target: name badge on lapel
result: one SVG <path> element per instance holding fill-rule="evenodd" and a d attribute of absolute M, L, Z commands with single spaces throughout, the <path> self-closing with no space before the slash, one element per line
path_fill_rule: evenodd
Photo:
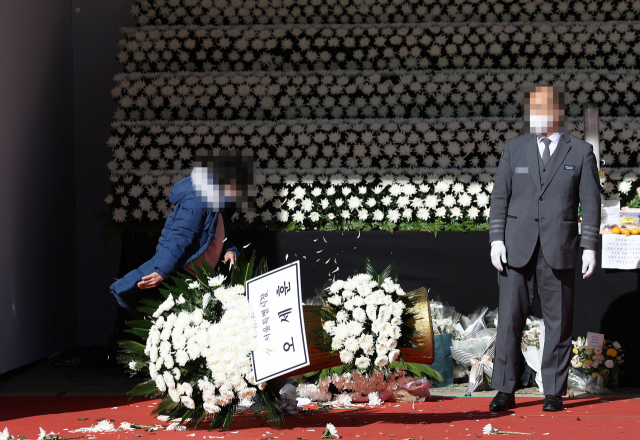
<path fill-rule="evenodd" d="M 528 167 L 516 167 L 515 169 L 515 173 L 529 173 Z"/>
<path fill-rule="evenodd" d="M 575 168 L 575 166 L 571 165 L 566 165 L 564 166 L 565 170 L 574 170 Z"/>

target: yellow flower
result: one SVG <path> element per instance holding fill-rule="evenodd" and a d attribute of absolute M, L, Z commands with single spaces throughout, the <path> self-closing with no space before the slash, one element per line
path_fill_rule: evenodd
<path fill-rule="evenodd" d="M 617 355 L 617 350 L 613 348 L 609 348 L 606 353 L 608 357 L 609 356 L 612 357 L 616 357 Z"/>
<path fill-rule="evenodd" d="M 573 348 L 573 352 L 574 354 L 578 354 L 578 349 L 577 348 Z"/>
<path fill-rule="evenodd" d="M 606 339 L 603 338 L 603 344 L 607 343 L 606 342 Z"/>

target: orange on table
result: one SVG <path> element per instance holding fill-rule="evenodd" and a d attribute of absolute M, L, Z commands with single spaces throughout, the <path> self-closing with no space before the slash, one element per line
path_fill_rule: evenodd
<path fill-rule="evenodd" d="M 622 229 L 622 234 L 626 235 L 624 236 L 629 236 L 631 235 L 631 231 L 628 229 L 624 229 L 623 231 Z"/>
<path fill-rule="evenodd" d="M 621 229 L 617 226 L 616 226 L 611 229 L 612 234 L 619 234 L 621 233 Z"/>
<path fill-rule="evenodd" d="M 631 234 L 634 235 L 639 235 L 640 233 L 640 229 L 636 228 L 634 228 L 631 230 Z"/>

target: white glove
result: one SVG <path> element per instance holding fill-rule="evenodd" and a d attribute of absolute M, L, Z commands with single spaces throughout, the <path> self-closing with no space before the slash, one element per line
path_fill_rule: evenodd
<path fill-rule="evenodd" d="M 491 257 L 492 263 L 495 268 L 501 272 L 503 271 L 503 263 L 506 264 L 507 262 L 506 248 L 503 241 L 498 241 L 491 242 Z"/>
<path fill-rule="evenodd" d="M 583 249 L 582 261 L 583 261 L 582 265 L 582 269 L 583 279 L 590 277 L 593 273 L 595 269 L 596 265 L 596 255 L 594 250 L 590 249 Z"/>

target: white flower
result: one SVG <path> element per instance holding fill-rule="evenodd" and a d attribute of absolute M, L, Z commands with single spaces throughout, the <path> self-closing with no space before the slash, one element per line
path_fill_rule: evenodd
<path fill-rule="evenodd" d="M 363 322 L 365 321 L 367 316 L 365 311 L 361 308 L 357 306 L 352 312 L 353 317 L 356 321 Z"/>
<path fill-rule="evenodd" d="M 360 369 L 365 369 L 369 367 L 370 363 L 370 359 L 368 357 L 360 356 L 362 357 L 358 357 L 355 362 L 356 367 Z"/>
<path fill-rule="evenodd" d="M 614 341 L 613 344 L 614 348 L 619 349 L 621 348 L 621 344 L 617 341 Z"/>
<path fill-rule="evenodd" d="M 352 402 L 352 400 L 351 396 L 347 393 L 342 393 L 334 400 L 335 404 L 345 406 L 350 406 Z"/>
<path fill-rule="evenodd" d="M 382 405 L 382 402 L 379 396 L 379 393 L 377 392 L 368 393 L 369 405 L 373 405 L 377 406 L 378 405 Z"/>
<path fill-rule="evenodd" d="M 605 361 L 605 366 L 608 368 L 613 368 L 614 366 L 614 364 L 613 360 L 609 359 Z"/>
<path fill-rule="evenodd" d="M 193 392 L 193 389 L 191 385 L 187 382 L 183 383 L 182 384 L 182 388 L 183 394 L 189 397 L 191 397 Z"/>
<path fill-rule="evenodd" d="M 186 396 L 182 396 L 180 400 L 185 407 L 189 409 L 195 409 L 195 404 L 194 400 L 190 397 Z"/>
<path fill-rule="evenodd" d="M 181 423 L 174 422 L 165 428 L 166 431 L 186 431 L 187 427 L 180 424 Z"/>
<path fill-rule="evenodd" d="M 338 432 L 334 425 L 330 423 L 329 422 L 326 426 L 325 432 L 328 432 L 332 437 L 330 438 L 339 438 Z"/>
<path fill-rule="evenodd" d="M 9 440 L 13 438 L 9 433 L 8 428 L 5 427 L 4 431 L 0 433 L 0 440 Z"/>
<path fill-rule="evenodd" d="M 483 429 L 483 434 L 487 435 L 491 434 L 495 434 L 494 430 L 491 424 L 487 424 Z"/>
<path fill-rule="evenodd" d="M 222 275 L 218 275 L 218 276 L 213 278 L 209 278 L 209 287 L 216 287 L 221 286 L 224 281 L 226 278 L 226 276 Z"/>
<path fill-rule="evenodd" d="M 119 427 L 118 429 L 125 430 L 133 430 L 136 428 L 132 427 L 132 424 L 128 422 L 122 422 Z"/>
<path fill-rule="evenodd" d="M 349 364 L 353 359 L 354 358 L 353 353 L 347 350 L 343 350 L 341 351 L 340 352 L 340 359 L 343 364 Z"/>
<path fill-rule="evenodd" d="M 387 356 L 385 355 L 381 355 L 383 356 L 378 356 L 376 360 L 375 361 L 375 365 L 379 367 L 382 367 L 388 364 L 389 360 Z"/>
<path fill-rule="evenodd" d="M 40 426 L 40 433 L 38 437 L 38 440 L 42 440 L 45 437 L 49 435 L 49 434 L 47 434 L 45 430 L 43 430 Z M 55 435 L 55 433 L 52 432 L 50 435 L 56 436 Z M 5 429 L 6 431 L 6 428 Z"/>

